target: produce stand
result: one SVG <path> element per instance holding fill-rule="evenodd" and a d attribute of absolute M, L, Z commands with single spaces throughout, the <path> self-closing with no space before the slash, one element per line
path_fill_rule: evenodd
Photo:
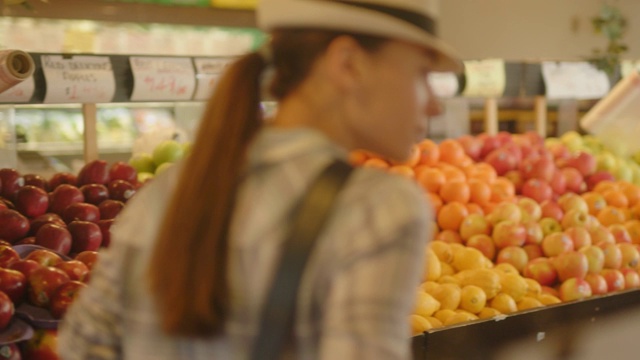
<path fill-rule="evenodd" d="M 640 290 L 631 290 L 618 293 L 589 298 L 581 301 L 545 306 L 544 308 L 529 310 L 494 319 L 487 319 L 433 330 L 412 338 L 413 359 L 492 359 L 495 353 L 513 341 L 520 340 L 532 345 L 554 341 L 563 342 L 575 335 L 575 331 L 569 331 L 572 325 L 579 324 L 579 329 L 584 330 L 599 325 L 601 320 L 615 314 L 635 308 L 640 307 Z"/>

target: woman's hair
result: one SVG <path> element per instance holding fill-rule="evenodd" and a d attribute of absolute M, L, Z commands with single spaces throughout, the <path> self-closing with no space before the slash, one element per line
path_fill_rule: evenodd
<path fill-rule="evenodd" d="M 227 271 L 228 261 L 229 234 L 236 194 L 245 165 L 245 158 L 248 145 L 261 127 L 263 122 L 260 107 L 260 78 L 267 65 L 259 53 L 254 52 L 244 56 L 231 65 L 222 77 L 206 108 L 190 155 L 185 160 L 161 226 L 148 271 L 151 292 L 157 306 L 162 329 L 170 335 L 200 337 L 222 334 L 230 303 L 230 294 Z M 277 99 L 282 99 L 296 89 L 309 73 L 315 61 L 326 49 L 333 39 L 341 35 L 351 35 L 365 50 L 373 52 L 386 41 L 376 37 L 309 29 L 280 31 L 273 33 L 271 41 L 275 74 L 270 90 Z"/>

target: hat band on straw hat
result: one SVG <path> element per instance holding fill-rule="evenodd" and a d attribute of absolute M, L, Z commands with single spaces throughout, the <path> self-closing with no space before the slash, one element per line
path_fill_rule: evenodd
<path fill-rule="evenodd" d="M 335 0 L 335 2 L 346 5 L 379 12 L 396 18 L 409 23 L 431 34 L 435 35 L 436 31 L 436 22 L 430 17 L 426 15 L 398 8 L 376 4 L 350 1 Z"/>

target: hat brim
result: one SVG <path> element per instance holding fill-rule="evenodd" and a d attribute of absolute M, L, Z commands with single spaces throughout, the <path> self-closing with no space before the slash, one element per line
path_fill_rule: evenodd
<path fill-rule="evenodd" d="M 272 0 L 270 1 L 261 1 L 258 6 L 257 17 L 258 26 L 265 31 L 270 31 L 282 28 L 314 28 L 332 30 L 341 30 L 356 33 L 375 35 L 380 37 L 407 41 L 431 50 L 438 56 L 433 71 L 453 72 L 460 73 L 464 68 L 463 64 L 455 50 L 435 36 L 416 26 L 397 18 L 380 12 L 331 1 L 295 0 Z"/>

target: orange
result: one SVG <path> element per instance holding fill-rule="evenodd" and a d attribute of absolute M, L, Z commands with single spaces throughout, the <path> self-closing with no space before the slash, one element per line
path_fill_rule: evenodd
<path fill-rule="evenodd" d="M 460 306 L 462 309 L 474 314 L 478 314 L 485 306 L 487 301 L 485 292 L 479 287 L 474 285 L 466 285 L 461 290 L 461 299 Z"/>
<path fill-rule="evenodd" d="M 440 159 L 440 149 L 436 143 L 429 139 L 425 139 L 417 145 L 420 152 L 420 157 L 419 164 L 424 165 L 429 165 L 431 166 L 436 164 Z"/>
<path fill-rule="evenodd" d="M 607 202 L 602 194 L 593 191 L 591 192 L 586 192 L 581 195 L 586 202 L 589 208 L 589 213 L 594 216 L 607 205 Z"/>
<path fill-rule="evenodd" d="M 467 203 L 466 205 L 469 215 L 474 214 L 485 215 L 485 213 L 482 207 L 479 205 L 475 203 Z"/>
<path fill-rule="evenodd" d="M 497 179 L 497 174 L 494 168 L 490 165 L 486 163 L 478 163 L 474 164 L 467 168 L 466 173 L 468 178 L 479 179 L 477 180 L 482 180 L 489 184 L 493 183 Z"/>
<path fill-rule="evenodd" d="M 503 177 L 498 177 L 491 185 L 491 192 L 492 190 L 491 199 L 492 202 L 500 202 L 509 201 L 513 199 L 515 195 L 515 186 L 512 182 L 507 179 Z"/>
<path fill-rule="evenodd" d="M 409 179 L 413 179 L 415 178 L 415 174 L 412 168 L 406 165 L 395 165 L 389 168 L 389 172 L 395 174 L 403 176 Z"/>
<path fill-rule="evenodd" d="M 389 163 L 384 160 L 377 158 L 371 158 L 367 160 L 363 163 L 364 168 L 365 167 L 370 167 L 384 169 L 388 169 L 390 165 L 389 164 Z"/>
<path fill-rule="evenodd" d="M 604 180 L 600 182 L 593 188 L 593 191 L 600 193 L 602 193 L 606 190 L 611 189 L 617 189 L 618 186 L 617 183 L 609 180 Z"/>
<path fill-rule="evenodd" d="M 512 313 L 518 310 L 517 305 L 513 298 L 509 295 L 505 293 L 498 293 L 491 301 L 490 306 L 504 314 Z"/>
<path fill-rule="evenodd" d="M 460 225 L 464 219 L 468 216 L 468 211 L 464 204 L 459 202 L 453 201 L 442 206 L 440 210 L 437 215 L 437 222 L 440 228 L 444 230 L 449 230 L 456 231 L 459 229 Z"/>
<path fill-rule="evenodd" d="M 613 189 L 609 189 L 602 192 L 602 195 L 606 201 L 608 205 L 613 206 L 619 208 L 628 208 L 629 204 L 628 200 L 625 195 L 621 190 Z"/>
<path fill-rule="evenodd" d="M 640 203 L 637 204 L 633 206 L 629 209 L 630 213 L 630 219 L 636 219 L 640 220 Z"/>
<path fill-rule="evenodd" d="M 457 230 L 442 230 L 435 236 L 435 240 L 439 240 L 450 244 L 456 243 L 457 244 L 461 244 L 464 242 L 463 241 Z"/>
<path fill-rule="evenodd" d="M 466 155 L 465 151 L 461 144 L 457 141 L 452 139 L 446 139 L 439 144 L 440 156 L 440 161 L 442 161 L 450 164 L 459 165 L 463 160 Z"/>
<path fill-rule="evenodd" d="M 446 166 L 442 168 L 442 171 L 445 176 L 447 181 L 466 181 L 466 176 L 464 172 L 458 168 L 457 168 L 453 166 Z"/>
<path fill-rule="evenodd" d="M 473 178 L 468 181 L 470 193 L 470 201 L 477 204 L 482 205 L 488 203 L 491 199 L 491 186 L 486 182 L 482 180 Z"/>
<path fill-rule="evenodd" d="M 434 210 L 434 214 L 437 214 L 440 210 L 443 204 L 443 202 L 439 195 L 429 192 L 427 192 L 426 195 L 427 198 Z"/>
<path fill-rule="evenodd" d="M 617 208 L 612 206 L 607 206 L 600 210 L 596 216 L 597 220 L 603 225 L 607 227 L 614 224 L 620 224 L 625 222 L 626 218 L 624 212 Z"/>
<path fill-rule="evenodd" d="M 442 185 L 440 189 L 439 194 L 443 201 L 448 203 L 453 202 L 458 202 L 464 204 L 468 203 L 470 196 L 470 189 L 468 184 L 465 181 L 455 180 L 453 181 L 448 181 Z"/>
<path fill-rule="evenodd" d="M 391 162 L 395 165 L 404 165 L 410 167 L 415 167 L 413 166 L 419 165 L 418 164 L 420 160 L 421 154 L 420 150 L 417 145 L 413 145 L 411 148 L 410 152 L 407 157 L 408 158 L 398 161 L 393 161 Z"/>
<path fill-rule="evenodd" d="M 622 186 L 622 191 L 626 197 L 628 201 L 628 206 L 631 207 L 635 206 L 636 204 L 640 203 L 640 187 L 630 183 L 624 183 Z"/>
<path fill-rule="evenodd" d="M 349 161 L 352 165 L 357 166 L 363 165 L 365 161 L 369 159 L 369 156 L 367 152 L 363 150 L 354 150 L 350 152 L 349 157 Z"/>
<path fill-rule="evenodd" d="M 625 222 L 624 225 L 631 237 L 632 243 L 636 244 L 640 244 L 640 220 L 634 219 Z"/>
<path fill-rule="evenodd" d="M 472 158 L 466 155 L 465 155 L 462 160 L 458 165 L 462 168 L 465 168 L 473 164 L 474 162 Z"/>
<path fill-rule="evenodd" d="M 443 172 L 439 169 L 425 166 L 420 166 L 415 169 L 416 178 L 417 180 L 425 190 L 435 193 L 439 192 L 441 186 L 445 183 L 447 179 Z"/>

